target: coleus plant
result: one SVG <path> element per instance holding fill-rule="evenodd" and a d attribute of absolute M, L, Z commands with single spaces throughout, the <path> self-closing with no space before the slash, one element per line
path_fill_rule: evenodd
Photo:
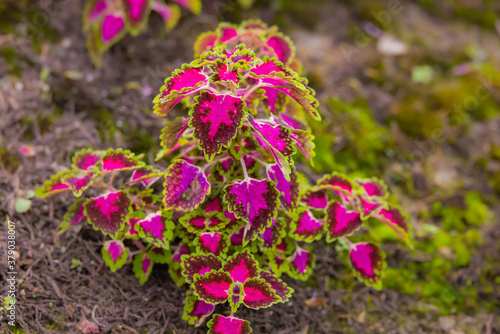
<path fill-rule="evenodd" d="M 289 299 L 293 291 L 281 278 L 282 273 L 305 281 L 315 268 L 315 256 L 311 249 L 313 241 L 323 238 L 328 242 L 341 242 L 346 248 L 355 275 L 368 286 L 380 289 L 385 264 L 383 251 L 371 241 L 351 242 L 351 235 L 368 227 L 367 220 L 377 220 L 385 224 L 409 244 L 410 238 L 409 227 L 400 209 L 389 204 L 387 187 L 378 179 L 360 179 L 337 173 L 325 175 L 312 184 L 295 166 L 294 156 L 301 153 L 309 160 L 314 156 L 313 136 L 308 127 L 305 114 L 319 121 L 318 103 L 307 81 L 283 63 L 276 55 L 285 53 L 276 48 L 270 56 L 264 49 L 252 50 L 241 44 L 235 46 L 219 41 L 212 49 L 202 53 L 195 60 L 172 73 L 154 101 L 154 111 L 164 117 L 179 103 L 190 108 L 188 113 L 166 122 L 160 138 L 162 149 L 156 158 L 169 160 L 170 164 L 166 171 L 146 165 L 130 151 L 115 149 L 104 151 L 83 150 L 74 155 L 72 170 L 59 172 L 36 191 L 42 197 L 69 190 L 78 198 L 64 218 L 60 232 L 87 222 L 109 237 L 102 245 L 103 259 L 113 272 L 129 262 L 142 285 L 151 274 L 154 264 L 168 264 L 169 274 L 177 285 L 189 284 L 182 318 L 199 327 L 213 312 L 217 304 L 228 303 L 228 315 L 215 314 L 208 323 L 210 334 L 251 333 L 250 322 L 233 316 L 240 307 L 264 308 Z M 250 35 L 263 36 L 264 25 L 253 20 L 239 25 Z"/>
<path fill-rule="evenodd" d="M 87 0 L 83 14 L 83 27 L 86 34 L 87 43 L 87 47 L 92 60 L 97 67 L 101 67 L 102 57 L 102 53 L 108 49 L 122 38 L 128 33 L 134 36 L 138 35 L 146 26 L 151 11 L 158 13 L 165 22 L 165 26 L 168 31 L 176 26 L 181 16 L 181 10 L 179 5 L 196 14 L 201 13 L 201 0 L 173 0 L 169 5 L 162 0 Z"/>

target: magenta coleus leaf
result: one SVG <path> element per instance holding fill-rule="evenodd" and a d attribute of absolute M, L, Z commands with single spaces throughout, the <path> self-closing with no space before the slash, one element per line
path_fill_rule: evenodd
<path fill-rule="evenodd" d="M 251 278 L 246 280 L 243 286 L 243 304 L 250 308 L 256 309 L 268 307 L 275 303 L 281 301 L 281 297 L 277 295 L 275 290 L 271 288 L 271 285 L 267 283 L 265 279 L 259 278 Z"/>
<path fill-rule="evenodd" d="M 161 212 L 156 213 L 152 213 L 148 214 L 145 218 L 139 221 L 135 224 L 135 228 L 139 233 L 140 237 L 144 239 L 158 247 L 169 249 L 170 241 L 173 239 L 174 235 L 175 224 L 171 221 L 171 212 Z"/>
<path fill-rule="evenodd" d="M 234 317 L 234 316 L 225 317 L 221 315 L 215 314 L 208 324 L 209 330 L 206 334 L 251 334 L 252 330 L 248 321 Z"/>
<path fill-rule="evenodd" d="M 106 240 L 101 250 L 103 258 L 105 262 L 110 268 L 113 272 L 120 268 L 127 262 L 128 254 L 128 249 L 121 240 Z"/>
<path fill-rule="evenodd" d="M 188 213 L 178 220 L 190 233 L 198 233 L 206 230 L 207 226 L 209 223 L 209 218 L 203 211 L 197 210 Z"/>
<path fill-rule="evenodd" d="M 108 49 L 111 45 L 115 43 L 124 36 L 126 31 L 125 26 L 125 19 L 122 13 L 118 12 L 112 12 L 105 15 L 103 20 L 98 31 L 100 35 L 98 41 L 98 49 L 101 51 Z"/>
<path fill-rule="evenodd" d="M 274 275 L 270 272 L 266 271 L 260 271 L 259 275 L 261 279 L 265 280 L 271 287 L 275 292 L 281 299 L 281 302 L 287 302 L 293 293 L 295 291 L 291 288 L 284 282 L 279 278 Z"/>
<path fill-rule="evenodd" d="M 227 62 L 219 61 L 210 67 L 215 72 L 210 78 L 211 83 L 222 83 L 224 84 L 229 82 L 237 87 L 238 87 L 242 76 L 238 72 L 238 68 L 234 66 L 228 66 Z"/>
<path fill-rule="evenodd" d="M 304 208 L 300 208 L 297 213 L 297 215 L 292 221 L 290 225 L 290 236 L 297 240 L 308 242 L 321 238 L 324 222 L 314 217 L 314 215 L 308 210 Z"/>
<path fill-rule="evenodd" d="M 189 290 L 186 296 L 184 304 L 184 310 L 182 319 L 187 321 L 190 325 L 200 326 L 206 318 L 212 314 L 215 308 L 214 304 L 207 303 L 195 296 L 191 290 Z"/>
<path fill-rule="evenodd" d="M 76 171 L 66 174 L 62 178 L 63 182 L 68 185 L 70 189 L 73 193 L 75 197 L 80 197 L 84 191 L 90 187 L 93 183 L 94 179 L 97 175 L 97 173 L 91 170 L 85 171 L 80 172 Z"/>
<path fill-rule="evenodd" d="M 217 95 L 205 92 L 198 96 L 189 115 L 192 117 L 189 124 L 194 130 L 194 137 L 199 140 L 199 148 L 203 151 L 208 163 L 225 148 L 228 148 L 237 131 L 241 126 L 246 107 L 245 103 L 241 98 L 228 95 Z"/>
<path fill-rule="evenodd" d="M 290 181 L 287 181 L 281 169 L 278 164 L 274 164 L 267 168 L 267 173 L 270 179 L 276 183 L 276 188 L 280 193 L 281 197 L 280 198 L 282 204 L 285 209 L 292 211 L 296 208 L 298 204 L 299 194 L 299 185 L 297 181 L 297 175 L 293 166 L 290 174 Z"/>
<path fill-rule="evenodd" d="M 136 217 L 129 216 L 128 222 L 129 226 L 129 228 L 127 232 L 127 237 L 129 237 L 135 239 L 139 239 L 139 233 L 137 229 L 136 230 L 136 225 L 140 220 L 141 222 L 142 218 L 145 215 L 142 215 L 141 218 L 140 218 L 136 216 Z M 136 214 L 135 212 L 130 215 L 134 215 Z"/>
<path fill-rule="evenodd" d="M 201 299 L 209 303 L 214 304 L 222 303 L 226 301 L 229 296 L 230 287 L 233 283 L 233 281 L 229 274 L 221 270 L 214 270 L 202 276 L 195 273 L 192 286 L 194 290 L 196 295 Z"/>
<path fill-rule="evenodd" d="M 199 35 L 194 45 L 194 48 L 195 52 L 194 56 L 197 57 L 204 52 L 210 50 L 214 47 L 218 37 L 217 33 L 213 31 L 208 31 L 210 32 L 205 32 Z"/>
<path fill-rule="evenodd" d="M 94 151 L 89 149 L 85 149 L 75 154 L 73 158 L 73 168 L 87 171 L 88 170 L 95 168 L 97 164 L 101 162 L 101 157 L 104 152 L 98 151 Z"/>
<path fill-rule="evenodd" d="M 399 209 L 392 207 L 387 208 L 383 208 L 374 216 L 378 219 L 394 230 L 400 238 L 404 240 L 411 245 L 410 240 L 410 233 L 406 218 Z"/>
<path fill-rule="evenodd" d="M 315 266 L 315 255 L 312 253 L 300 248 L 297 248 L 289 264 L 290 266 L 290 271 L 288 272 L 290 276 L 302 280 L 306 280 L 311 273 Z"/>
<path fill-rule="evenodd" d="M 95 22 L 103 17 L 108 7 L 106 0 L 90 0 L 85 3 L 83 15 L 83 21 L 84 29 L 87 30 L 91 24 L 95 23 Z"/>
<path fill-rule="evenodd" d="M 293 58 L 294 54 L 294 50 L 293 45 L 289 38 L 282 35 L 282 34 L 278 34 L 271 37 L 265 43 L 273 50 L 276 55 L 277 59 L 285 64 L 287 64 L 291 58 Z"/>
<path fill-rule="evenodd" d="M 85 216 L 84 209 L 85 200 L 77 199 L 75 203 L 69 207 L 68 212 L 64 215 L 63 220 L 60 226 L 58 234 L 59 236 L 73 226 L 79 225 L 84 223 L 87 221 L 87 217 Z"/>
<path fill-rule="evenodd" d="M 340 197 L 348 200 L 353 191 L 353 187 L 350 181 L 345 176 L 338 173 L 332 173 L 334 174 L 323 176 L 317 183 L 318 187 L 322 189 L 327 189 L 332 191 Z"/>
<path fill-rule="evenodd" d="M 121 171 L 139 168 L 144 166 L 144 162 L 140 161 L 133 153 L 128 150 L 118 149 L 110 149 L 101 157 L 102 163 L 102 171 L 105 172 Z"/>
<path fill-rule="evenodd" d="M 176 5 L 169 5 L 165 4 L 163 0 L 154 0 L 152 4 L 152 10 L 160 14 L 163 19 L 165 23 L 166 30 L 168 31 L 174 28 L 177 24 L 180 18 L 181 14 L 180 8 Z"/>
<path fill-rule="evenodd" d="M 377 197 L 386 198 L 388 194 L 387 190 L 387 186 L 381 181 L 376 179 L 356 179 L 356 183 L 360 186 L 361 186 L 365 194 L 370 197 Z"/>
<path fill-rule="evenodd" d="M 264 102 L 267 106 L 268 109 L 270 113 L 277 114 L 281 111 L 282 111 L 285 105 L 286 100 L 286 96 L 277 90 L 272 88 L 267 87 L 263 87 L 264 94 L 265 98 Z"/>
<path fill-rule="evenodd" d="M 217 256 L 224 257 L 228 250 L 229 245 L 227 237 L 220 232 L 204 232 L 198 235 L 195 239 L 193 243 L 197 248 L 197 252 L 200 253 L 213 254 Z"/>
<path fill-rule="evenodd" d="M 155 105 L 154 110 L 158 115 L 163 116 L 167 114 L 170 109 L 186 96 L 199 91 L 209 83 L 209 77 L 203 73 L 203 67 L 193 67 L 184 63 L 181 69 L 172 73 L 172 77 L 167 78 L 164 85 L 162 86 L 160 94 L 157 96 L 153 102 Z"/>
<path fill-rule="evenodd" d="M 281 123 L 294 130 L 303 130 L 305 133 L 308 128 L 306 124 L 304 122 L 306 121 L 297 119 L 297 117 L 293 112 L 292 114 L 288 113 L 288 109 L 286 113 L 282 113 L 278 115 L 279 119 L 280 119 Z"/>
<path fill-rule="evenodd" d="M 45 198 L 54 194 L 69 190 L 71 190 L 69 186 L 63 182 L 62 178 L 69 173 L 67 172 L 60 172 L 52 176 L 49 180 L 45 181 L 42 187 L 38 188 L 35 192 L 36 195 L 41 198 Z"/>
<path fill-rule="evenodd" d="M 289 179 L 290 169 L 289 165 L 293 163 L 291 157 L 296 151 L 294 146 L 294 142 L 290 136 L 290 130 L 282 125 L 273 126 L 269 124 L 257 122 L 254 122 L 252 116 L 248 117 L 250 124 L 260 137 L 256 138 L 264 149 L 271 148 L 277 162 L 287 179 Z M 279 159 L 281 155 L 287 159 L 287 163 L 283 163 L 283 159 Z M 280 156 L 275 153 L 280 153 Z"/>
<path fill-rule="evenodd" d="M 138 34 L 145 26 L 147 22 L 148 17 L 151 10 L 151 0 L 120 0 L 121 5 L 124 11 L 127 27 L 130 33 L 134 36 Z"/>
<path fill-rule="evenodd" d="M 89 199 L 85 204 L 85 209 L 84 214 L 88 217 L 88 222 L 92 224 L 94 228 L 102 232 L 111 236 L 115 236 L 118 232 L 122 231 L 128 218 L 129 213 L 131 209 L 132 202 L 125 191 L 118 191 L 105 194 L 98 197 Z"/>
<path fill-rule="evenodd" d="M 165 175 L 164 192 L 164 203 L 167 208 L 174 208 L 175 210 L 186 211 L 194 210 L 204 199 L 206 195 L 210 193 L 210 185 L 203 171 L 200 167 L 194 166 L 183 160 L 177 161 L 169 167 Z"/>
<path fill-rule="evenodd" d="M 327 193 L 323 190 L 317 190 L 313 189 L 308 189 L 305 193 L 300 196 L 300 201 L 308 206 L 308 207 L 316 209 L 325 209 L 328 205 L 328 197 Z"/>
<path fill-rule="evenodd" d="M 218 257 L 213 254 L 196 254 L 192 255 L 186 255 L 182 257 L 182 261 L 181 266 L 182 270 L 182 274 L 190 284 L 194 281 L 194 276 L 197 274 L 201 276 L 205 276 L 205 275 L 213 270 L 218 270 L 222 268 L 223 264 L 222 259 Z"/>
<path fill-rule="evenodd" d="M 248 223 L 245 240 L 252 240 L 258 233 L 262 233 L 265 228 L 271 225 L 272 219 L 276 217 L 277 213 L 278 199 L 278 193 L 273 182 L 266 180 L 260 180 L 251 179 L 234 183 L 225 187 L 225 200 L 228 204 L 229 211 L 233 213 L 238 218 L 242 219 Z"/>
<path fill-rule="evenodd" d="M 279 219 L 273 219 L 272 227 L 267 227 L 264 232 L 260 234 L 260 238 L 261 238 L 263 242 L 261 246 L 262 250 L 263 249 L 269 250 L 275 248 L 279 244 L 286 234 L 283 224 Z"/>
<path fill-rule="evenodd" d="M 134 185 L 139 183 L 145 186 L 146 187 L 148 187 L 159 179 L 162 175 L 161 175 L 159 170 L 153 169 L 153 168 L 149 166 L 145 166 L 135 170 L 134 171 L 131 177 L 130 181 L 130 185 Z"/>
<path fill-rule="evenodd" d="M 375 198 L 366 198 L 360 195 L 357 195 L 354 197 L 356 205 L 359 209 L 357 210 L 361 212 L 361 219 L 365 219 L 374 214 L 378 211 L 383 207 L 384 203 L 380 201 Z"/>
<path fill-rule="evenodd" d="M 133 270 L 135 275 L 139 280 L 140 284 L 143 285 L 147 280 L 151 274 L 154 263 L 154 261 L 150 258 L 148 253 L 142 253 L 135 255 L 135 256 L 133 260 Z"/>
<path fill-rule="evenodd" d="M 304 84 L 308 81 L 300 79 L 296 73 L 285 68 L 282 63 L 266 57 L 263 62 L 257 65 L 250 71 L 249 75 L 257 80 L 261 86 L 273 88 L 294 99 L 298 103 L 315 119 L 320 120 L 320 116 L 317 109 L 319 103 L 314 97 L 315 92 Z"/>
<path fill-rule="evenodd" d="M 248 279 L 258 277 L 258 264 L 252 255 L 247 252 L 241 252 L 235 254 L 227 259 L 223 267 L 223 271 L 227 272 L 230 275 L 234 282 L 240 283 L 244 283 Z"/>
<path fill-rule="evenodd" d="M 339 237 L 348 235 L 358 229 L 362 225 L 361 214 L 353 210 L 349 210 L 338 202 L 331 202 L 328 206 L 326 210 L 326 214 L 325 219 L 327 234 L 327 242 L 330 242 Z"/>
<path fill-rule="evenodd" d="M 371 286 L 376 289 L 380 289 L 382 285 L 381 277 L 383 269 L 385 268 L 384 253 L 374 244 L 366 242 L 351 244 L 350 255 L 349 253 L 352 266 L 359 280 L 363 281 L 366 285 Z"/>
<path fill-rule="evenodd" d="M 226 43 L 237 36 L 238 35 L 237 26 L 225 23 L 221 23 L 218 28 L 218 34 L 220 43 Z"/>

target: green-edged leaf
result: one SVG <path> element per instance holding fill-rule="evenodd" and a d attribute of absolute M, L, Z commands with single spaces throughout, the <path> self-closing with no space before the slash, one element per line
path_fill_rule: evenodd
<path fill-rule="evenodd" d="M 215 156 L 230 146 L 232 139 L 236 136 L 237 129 L 241 127 L 243 117 L 245 114 L 246 104 L 241 98 L 228 95 L 217 95 L 205 92 L 196 98 L 190 114 L 192 118 L 189 123 L 190 127 L 194 128 L 194 137 L 199 140 L 199 147 L 203 152 L 208 162 L 212 161 Z"/>
<path fill-rule="evenodd" d="M 105 262 L 110 268 L 113 272 L 122 267 L 127 261 L 129 249 L 125 246 L 121 240 L 106 240 L 101 250 L 103 258 Z"/>

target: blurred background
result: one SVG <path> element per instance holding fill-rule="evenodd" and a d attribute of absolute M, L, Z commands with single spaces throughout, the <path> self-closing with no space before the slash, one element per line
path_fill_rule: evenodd
<path fill-rule="evenodd" d="M 333 246 L 318 245 L 316 273 L 306 282 L 286 280 L 296 291 L 290 303 L 257 312 L 249 310 L 242 312 L 257 333 L 406 333 L 489 334 L 500 333 L 500 1 L 490 0 L 389 0 L 351 1 L 307 0 L 203 1 L 202 14 L 194 15 L 185 10 L 177 26 L 167 34 L 160 15 L 151 15 L 147 28 L 138 37 L 127 35 L 103 55 L 102 67 L 96 70 L 87 51 L 81 20 L 84 0 L 0 1 L 0 215 L 21 223 L 17 229 L 22 255 L 19 261 L 19 328 L 10 330 L 2 320 L 0 331 L 22 333 L 27 324 L 32 333 L 80 333 L 76 326 L 83 314 L 98 325 L 102 333 L 206 333 L 206 326 L 195 330 L 181 319 L 184 288 L 175 287 L 165 271 L 155 269 L 147 284 L 141 287 L 130 269 L 114 274 L 104 268 L 98 251 L 102 236 L 86 229 L 58 237 L 55 231 L 71 201 L 68 196 L 39 201 L 32 192 L 54 173 L 70 163 L 72 154 L 80 148 L 124 147 L 144 156 L 151 163 L 160 148 L 158 138 L 164 121 L 152 113 L 152 102 L 163 82 L 173 70 L 193 59 L 193 43 L 201 32 L 214 29 L 221 20 L 236 23 L 253 17 L 275 25 L 293 40 L 305 76 L 316 91 L 323 117 L 321 122 L 309 120 L 316 138 L 315 166 L 307 174 L 313 178 L 334 171 L 385 179 L 395 200 L 410 217 L 415 248 L 409 251 L 385 226 L 374 226 L 369 237 L 384 244 L 388 265 L 381 292 L 366 287 L 353 276 L 347 263 Z M 4 251 L 0 268 L 6 264 Z"/>

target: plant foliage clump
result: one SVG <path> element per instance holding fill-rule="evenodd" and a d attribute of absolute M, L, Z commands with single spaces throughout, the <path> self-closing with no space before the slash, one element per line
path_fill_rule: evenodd
<path fill-rule="evenodd" d="M 164 0 L 87 0 L 83 14 L 83 27 L 86 34 L 87 42 L 87 47 L 91 57 L 96 66 L 100 67 L 102 60 L 102 53 L 129 33 L 134 36 L 138 35 L 146 27 L 151 10 L 158 13 L 164 21 L 167 32 L 176 26 L 181 16 L 181 10 L 179 5 L 196 14 L 201 13 L 201 0 L 173 0 L 174 3 L 170 4 L 165 3 Z"/>
<path fill-rule="evenodd" d="M 86 222 L 109 237 L 102 246 L 103 258 L 113 272 L 131 261 L 136 275 L 142 284 L 148 279 L 155 263 L 168 263 L 170 276 L 179 285 L 187 283 L 190 287 L 186 297 L 183 319 L 198 326 L 215 311 L 215 304 L 228 303 L 231 311 L 228 317 L 217 314 L 208 322 L 209 333 L 251 333 L 250 322 L 233 316 L 239 307 L 264 308 L 289 299 L 293 291 L 280 277 L 284 274 L 305 281 L 313 271 L 316 258 L 310 247 L 313 241 L 323 238 L 328 242 L 344 241 L 349 247 L 349 258 L 356 276 L 367 285 L 380 290 L 385 254 L 374 242 L 351 242 L 348 236 L 364 227 L 368 218 L 377 219 L 390 227 L 399 237 L 409 242 L 409 228 L 401 211 L 387 203 L 388 190 L 381 181 L 374 179 L 354 179 L 346 175 L 335 173 L 324 176 L 312 184 L 294 165 L 294 156 L 301 153 L 311 160 L 314 155 L 313 136 L 305 119 L 305 113 L 320 121 L 315 93 L 308 85 L 308 81 L 288 66 L 294 61 L 291 41 L 260 22 L 250 21 L 239 26 L 221 25 L 215 33 L 202 35 L 196 44 L 197 59 L 172 73 L 154 101 L 154 111 L 163 117 L 180 102 L 189 107 L 189 112 L 165 123 L 160 139 L 163 148 L 157 157 L 169 159 L 170 165 L 165 171 L 146 165 L 130 151 L 115 149 L 104 151 L 83 150 L 76 154 L 70 171 L 60 172 L 45 183 L 36 193 L 42 197 L 69 190 L 78 198 L 64 218 L 61 231 Z M 93 197 L 80 197 L 90 188 L 101 190 Z M 255 47 L 251 49 L 238 42 L 248 40 Z M 117 180 L 122 180 L 120 187 L 116 187 Z"/>

